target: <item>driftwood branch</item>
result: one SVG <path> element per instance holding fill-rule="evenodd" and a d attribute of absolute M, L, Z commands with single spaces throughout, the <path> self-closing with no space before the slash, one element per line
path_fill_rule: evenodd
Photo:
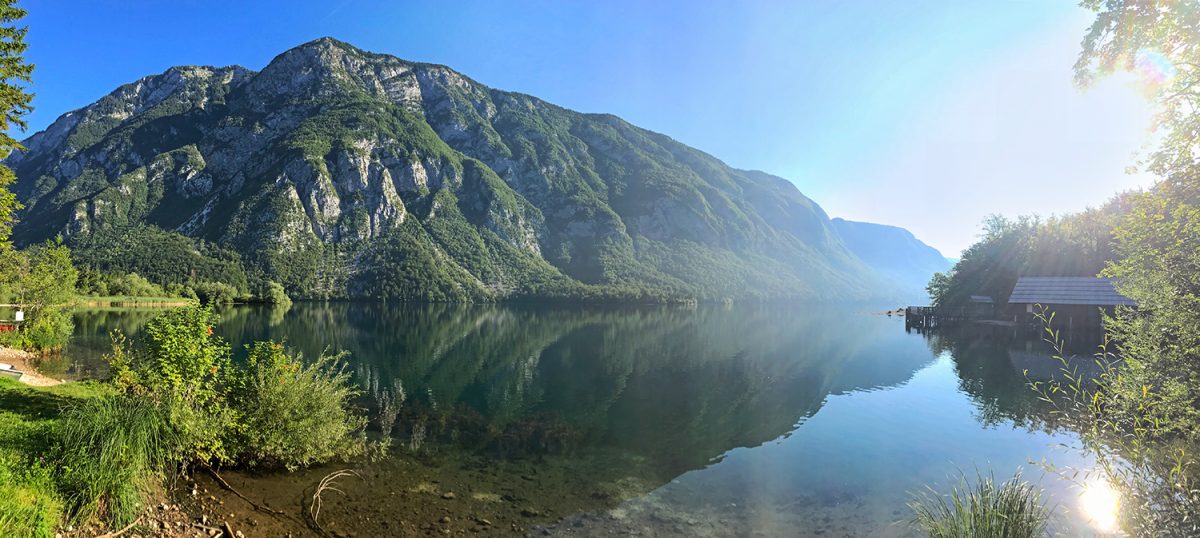
<path fill-rule="evenodd" d="M 222 487 L 248 503 L 257 510 L 291 519 L 297 523 L 303 523 L 287 513 L 258 503 L 245 496 L 226 481 L 211 467 L 204 466 L 204 468 Z"/>
<path fill-rule="evenodd" d="M 143 519 L 141 515 L 132 522 L 123 528 L 115 531 L 97 536 L 96 538 L 113 538 L 117 537 L 126 532 L 132 528 L 136 525 Z"/>
<path fill-rule="evenodd" d="M 354 476 L 362 479 L 361 475 L 357 471 L 346 469 L 331 472 L 321 479 L 315 487 L 314 491 L 307 515 L 306 522 L 309 528 L 322 536 L 330 536 L 329 532 L 324 529 L 320 524 L 317 519 L 319 515 L 322 503 L 321 495 L 326 491 L 333 491 L 344 494 L 346 493 L 334 486 L 336 480 L 348 476 Z"/>

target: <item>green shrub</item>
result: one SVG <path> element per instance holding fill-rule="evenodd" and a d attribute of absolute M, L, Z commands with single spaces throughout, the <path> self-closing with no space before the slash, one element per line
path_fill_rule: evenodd
<path fill-rule="evenodd" d="M 115 526 L 125 525 L 137 517 L 158 480 L 177 441 L 176 435 L 159 405 L 144 396 L 118 395 L 86 400 L 67 410 L 59 420 L 54 433 L 57 443 L 53 459 L 58 466 L 59 484 L 71 512 L 76 520 L 83 521 L 96 516 Z"/>
<path fill-rule="evenodd" d="M 242 295 L 237 288 L 231 285 L 220 282 L 201 282 L 193 284 L 192 288 L 202 303 L 210 305 L 232 304 Z"/>
<path fill-rule="evenodd" d="M 225 430 L 237 427 L 222 395 L 223 383 L 230 367 L 230 351 L 228 345 L 214 335 L 212 328 L 218 319 L 209 307 L 191 307 L 172 310 L 148 322 L 138 346 L 132 346 L 119 334 L 115 335 L 113 352 L 107 357 L 115 384 L 130 394 L 146 396 L 159 403 L 179 437 L 175 457 L 186 463 L 194 461 L 225 461 L 229 459 L 224 443 Z"/>
<path fill-rule="evenodd" d="M 259 292 L 258 297 L 259 301 L 275 305 L 289 306 L 293 303 L 281 284 L 272 281 L 267 283 Z"/>
<path fill-rule="evenodd" d="M 98 296 L 104 296 L 108 295 L 108 285 L 106 275 L 93 268 L 87 267 L 82 267 L 78 269 L 78 274 L 76 282 L 76 288 L 77 292 L 83 295 Z"/>
<path fill-rule="evenodd" d="M 57 351 L 67 344 L 74 330 L 74 324 L 71 314 L 66 308 L 59 306 L 45 307 L 36 313 L 20 332 L 18 347 L 36 351 Z"/>
<path fill-rule="evenodd" d="M 977 475 L 975 486 L 970 486 L 964 477 L 950 495 L 937 495 L 931 491 L 914 499 L 909 505 L 915 513 L 912 523 L 932 538 L 1028 538 L 1046 536 L 1049 528 L 1051 512 L 1043 503 L 1040 491 L 1034 486 L 1022 480 L 1019 474 L 998 485 L 992 476 Z"/>
<path fill-rule="evenodd" d="M 166 313 L 148 323 L 139 346 L 131 346 L 118 334 L 109 360 L 115 384 L 131 395 L 148 397 L 159 404 L 177 436 L 177 452 L 172 456 L 183 463 L 237 462 L 250 466 L 280 466 L 292 469 L 355 454 L 359 449 L 365 420 L 351 412 L 348 401 L 356 394 L 348 382 L 348 376 L 339 370 L 337 357 L 323 357 L 309 366 L 283 352 L 281 345 L 263 341 L 252 346 L 245 364 L 231 363 L 229 346 L 211 333 L 217 318 L 210 307 L 188 307 Z"/>
<path fill-rule="evenodd" d="M 361 454 L 364 444 L 363 431 L 366 424 L 366 418 L 350 412 L 349 402 L 358 393 L 349 383 L 349 375 L 342 370 L 337 356 L 323 356 L 309 366 L 284 352 L 282 343 L 258 342 L 248 347 L 249 356 L 237 382 L 231 385 L 230 402 L 242 420 L 244 433 L 238 445 L 243 452 L 244 463 L 253 466 L 282 466 L 291 470 L 317 463 Z"/>
<path fill-rule="evenodd" d="M 179 297 L 197 300 L 199 299 L 195 291 L 190 287 L 182 284 L 174 283 L 170 283 L 165 286 L 164 290 L 168 296 L 175 297 Z"/>
<path fill-rule="evenodd" d="M 0 536 L 52 537 L 62 517 L 63 504 L 56 490 L 52 475 L 47 467 L 37 460 L 30 461 L 9 449 L 0 449 Z"/>
<path fill-rule="evenodd" d="M 164 290 L 159 286 L 153 283 L 136 273 L 127 273 L 129 274 L 111 276 L 107 285 L 107 289 L 110 294 L 117 295 L 123 295 L 135 297 L 160 297 L 164 295 Z"/>

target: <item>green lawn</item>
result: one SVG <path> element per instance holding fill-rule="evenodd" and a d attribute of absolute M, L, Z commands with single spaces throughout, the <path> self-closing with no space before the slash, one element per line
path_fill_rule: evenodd
<path fill-rule="evenodd" d="M 95 382 L 77 382 L 48 387 L 30 387 L 12 379 L 0 378 L 0 536 L 53 536 L 55 529 L 62 520 L 64 503 L 56 487 L 51 471 L 44 458 L 50 449 L 50 432 L 63 410 L 74 404 L 112 392 L 111 387 Z"/>

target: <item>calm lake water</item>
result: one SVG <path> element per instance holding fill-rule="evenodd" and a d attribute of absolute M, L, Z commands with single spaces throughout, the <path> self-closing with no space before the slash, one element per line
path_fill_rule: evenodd
<path fill-rule="evenodd" d="M 1087 458 L 1057 445 L 1077 445 L 1074 434 L 1054 428 L 1023 376 L 1051 360 L 1035 346 L 998 337 L 929 337 L 905 331 L 903 321 L 852 308 L 728 307 L 565 308 L 538 306 L 385 305 L 354 303 L 297 303 L 288 311 L 236 306 L 225 311 L 217 333 L 237 346 L 262 338 L 281 340 L 310 358 L 327 349 L 348 351 L 347 366 L 364 390 L 363 406 L 370 406 L 372 392 L 401 383 L 408 397 L 395 434 L 397 459 L 370 467 L 370 485 L 348 487 L 343 512 L 328 512 L 359 535 L 390 534 L 424 516 L 402 504 L 456 486 L 465 510 L 488 514 L 489 506 L 514 505 L 508 513 L 495 507 L 496 518 L 527 516 L 528 520 L 503 529 L 577 536 L 620 534 L 699 536 L 906 536 L 910 494 L 928 485 L 943 492 L 964 474 L 990 471 L 1003 480 L 1020 468 L 1027 479 L 1039 483 L 1057 506 L 1057 529 L 1072 536 L 1094 533 L 1077 486 L 1045 472 L 1039 461 L 1087 470 Z M 136 335 L 153 311 L 86 311 L 77 313 L 71 370 L 103 375 L 98 359 L 113 328 Z M 437 476 L 440 468 L 469 474 L 420 482 L 411 476 Z M 324 474 L 316 470 L 279 481 L 291 485 Z M 270 479 L 250 477 L 261 487 L 270 489 Z"/>

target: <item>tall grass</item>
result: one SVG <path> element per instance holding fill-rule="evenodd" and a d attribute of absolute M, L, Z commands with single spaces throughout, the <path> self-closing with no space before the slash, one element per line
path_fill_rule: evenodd
<path fill-rule="evenodd" d="M 28 461 L 16 452 L 0 448 L 0 536 L 25 536 L 39 538 L 53 537 L 63 511 L 62 502 L 55 489 L 55 485 L 50 471 L 39 461 Z"/>
<path fill-rule="evenodd" d="M 933 538 L 1030 538 L 1048 535 L 1052 510 L 1043 503 L 1041 491 L 1033 485 L 1024 481 L 1019 474 L 998 485 L 993 476 L 976 475 L 975 485 L 969 484 L 964 476 L 949 495 L 939 495 L 931 489 L 922 495 L 917 496 L 908 504 L 914 512 L 913 524 Z"/>
<path fill-rule="evenodd" d="M 56 428 L 55 460 L 59 467 L 59 483 L 70 512 L 76 520 L 86 520 L 96 515 L 114 526 L 126 525 L 137 517 L 160 477 L 175 444 L 175 435 L 160 407 L 148 399 L 132 396 L 108 396 L 85 401 L 68 409 L 61 418 Z"/>

